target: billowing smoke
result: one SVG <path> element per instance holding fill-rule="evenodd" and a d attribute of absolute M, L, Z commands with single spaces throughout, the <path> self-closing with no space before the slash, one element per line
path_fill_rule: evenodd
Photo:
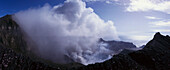
<path fill-rule="evenodd" d="M 47 4 L 42 7 L 38 8 L 34 8 L 19 12 L 14 15 L 13 14 L 13 19 L 17 22 L 28 37 L 27 39 L 29 47 L 28 50 L 32 51 L 39 56 L 46 59 L 52 60 L 53 62 L 64 63 L 73 62 L 71 61 L 78 62 L 84 64 L 89 64 L 97 62 L 101 62 L 110 58 L 110 57 L 113 53 L 114 52 L 106 48 L 107 44 L 101 44 L 103 43 L 98 44 L 98 40 L 99 38 L 103 38 L 106 40 L 117 40 L 119 39 L 116 33 L 116 30 L 114 26 L 112 21 L 108 21 L 106 22 L 100 18 L 97 14 L 94 13 L 92 8 L 86 8 L 86 4 L 80 0 L 68 0 L 64 2 L 64 4 L 57 5 L 53 7 Z"/>

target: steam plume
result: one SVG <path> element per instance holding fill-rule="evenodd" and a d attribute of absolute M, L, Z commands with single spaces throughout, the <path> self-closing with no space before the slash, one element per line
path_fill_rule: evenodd
<path fill-rule="evenodd" d="M 51 60 L 55 62 L 68 63 L 68 59 L 66 61 L 66 57 L 68 58 L 72 61 L 78 62 L 84 64 L 89 64 L 97 62 L 101 62 L 109 58 L 110 56 L 113 52 L 108 49 L 104 47 L 108 45 L 98 44 L 98 42 L 97 42 L 99 38 L 103 38 L 107 40 L 110 39 L 117 40 L 119 39 L 116 33 L 116 29 L 112 21 L 108 21 L 106 22 L 100 18 L 97 14 L 94 13 L 92 8 L 86 8 L 86 4 L 80 0 L 68 0 L 64 2 L 64 4 L 57 5 L 53 7 L 47 4 L 42 7 L 38 8 L 29 9 L 24 11 L 21 11 L 12 16 L 14 17 L 13 18 L 20 26 L 27 35 L 29 37 L 28 40 L 30 47 L 29 47 L 31 51 L 33 51 L 39 56 L 43 58 Z"/>

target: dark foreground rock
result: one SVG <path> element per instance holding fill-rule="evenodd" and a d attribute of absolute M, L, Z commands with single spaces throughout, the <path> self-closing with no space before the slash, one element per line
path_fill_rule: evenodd
<path fill-rule="evenodd" d="M 0 70 L 36 70 L 34 69 L 39 70 L 55 70 L 53 69 L 57 70 L 57 69 L 59 70 L 60 68 L 56 68 L 49 65 L 47 65 L 43 63 L 37 62 L 32 60 L 28 57 L 21 54 L 15 52 L 14 50 L 6 48 L 1 45 L 0 46 L 0 57 L 1 55 L 0 60 Z"/>

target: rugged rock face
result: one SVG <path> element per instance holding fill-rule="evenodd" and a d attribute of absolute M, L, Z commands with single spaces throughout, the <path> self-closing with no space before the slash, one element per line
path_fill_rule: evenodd
<path fill-rule="evenodd" d="M 26 43 L 24 39 L 23 36 L 19 27 L 16 23 L 16 22 L 12 20 L 11 15 L 7 15 L 4 17 L 0 18 L 0 44 L 6 47 L 11 48 L 17 51 L 18 52 L 26 53 L 25 52 L 27 46 L 26 45 Z"/>
<path fill-rule="evenodd" d="M 98 63 L 89 65 L 84 67 L 82 67 L 78 70 L 170 70 L 170 58 L 169 60 L 170 56 L 170 37 L 168 36 L 162 36 L 159 32 L 157 33 L 156 33 L 154 37 L 142 50 L 131 52 L 129 52 L 125 54 L 121 54 L 121 53 L 112 57 L 113 58 L 102 63 Z"/>
<path fill-rule="evenodd" d="M 14 50 L 6 48 L 0 45 L 0 57 L 1 55 L 0 60 L 0 70 L 2 69 L 3 70 L 30 70 L 39 69 L 37 70 L 41 69 L 39 70 L 45 69 L 49 70 L 54 69 L 61 69 L 58 67 L 59 68 L 55 68 L 46 64 L 39 62 L 34 61 L 32 60 L 28 57 L 21 54 L 15 52 Z"/>

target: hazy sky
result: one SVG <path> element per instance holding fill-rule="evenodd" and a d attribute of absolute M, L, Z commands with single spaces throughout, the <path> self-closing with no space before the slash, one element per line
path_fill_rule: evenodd
<path fill-rule="evenodd" d="M 110 20 L 115 23 L 113 24 L 116 26 L 118 34 L 121 40 L 125 41 L 129 41 L 134 43 L 139 46 L 147 42 L 151 39 L 155 32 L 161 32 L 162 34 L 166 34 L 170 35 L 170 0 L 82 0 L 86 2 L 87 6 L 93 8 L 95 13 L 101 17 L 99 18 L 101 18 L 106 21 Z M 53 6 L 57 4 L 60 4 L 64 2 L 66 0 L 0 0 L 0 17 L 5 16 L 3 15 L 15 13 L 19 11 L 31 8 L 40 7 L 47 3 Z"/>

